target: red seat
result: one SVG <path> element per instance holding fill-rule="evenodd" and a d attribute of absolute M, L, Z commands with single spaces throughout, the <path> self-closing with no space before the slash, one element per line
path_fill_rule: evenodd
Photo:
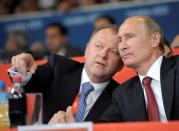
<path fill-rule="evenodd" d="M 121 84 L 133 77 L 137 75 L 136 71 L 134 69 L 126 67 L 125 65 L 120 72 L 119 70 L 116 74 L 115 72 L 115 76 L 114 74 L 113 78 L 114 79 L 119 83 Z"/>
<path fill-rule="evenodd" d="M 173 55 L 179 55 L 179 48 L 173 48 L 172 51 L 173 51 Z"/>

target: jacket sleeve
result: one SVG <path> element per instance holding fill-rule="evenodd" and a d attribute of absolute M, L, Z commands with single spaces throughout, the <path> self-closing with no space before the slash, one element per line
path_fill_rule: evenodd
<path fill-rule="evenodd" d="M 115 95 L 113 95 L 112 102 L 105 112 L 103 114 L 99 119 L 97 123 L 112 122 L 121 122 L 124 120 L 122 118 L 119 104 L 120 104 L 115 97 Z"/>
<path fill-rule="evenodd" d="M 39 65 L 35 73 L 36 74 L 33 74 L 30 80 L 24 87 L 24 88 L 27 93 L 32 92 L 42 92 L 47 89 L 50 85 L 53 78 L 53 76 L 54 68 L 53 70 L 55 63 L 55 56 L 50 56 L 47 63 L 42 65 Z"/>

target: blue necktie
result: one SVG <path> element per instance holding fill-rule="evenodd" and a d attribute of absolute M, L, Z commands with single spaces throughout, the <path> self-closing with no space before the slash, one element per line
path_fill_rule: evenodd
<path fill-rule="evenodd" d="M 90 92 L 94 89 L 92 85 L 92 84 L 89 83 L 91 82 L 85 82 L 87 83 L 83 83 L 82 86 L 82 90 L 79 97 L 79 101 L 78 110 L 76 116 L 76 122 L 83 122 L 84 120 L 85 113 L 86 109 L 86 98 Z"/>

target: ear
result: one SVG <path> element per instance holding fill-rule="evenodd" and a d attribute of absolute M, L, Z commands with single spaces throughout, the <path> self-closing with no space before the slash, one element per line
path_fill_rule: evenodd
<path fill-rule="evenodd" d="M 159 32 L 154 32 L 152 35 L 152 47 L 154 48 L 158 46 L 159 46 L 159 45 L 161 41 L 161 33 Z"/>

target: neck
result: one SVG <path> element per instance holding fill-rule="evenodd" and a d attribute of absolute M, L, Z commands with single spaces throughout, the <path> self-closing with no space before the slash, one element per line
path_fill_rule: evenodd
<path fill-rule="evenodd" d="M 134 69 L 139 73 L 137 74 L 144 75 L 145 76 L 153 64 L 162 54 L 160 53 L 158 53 L 149 58 L 149 60 L 146 60 L 148 61 L 142 63 L 137 67 Z"/>
<path fill-rule="evenodd" d="M 66 46 L 64 45 L 60 45 L 60 46 L 52 50 L 51 49 L 51 53 L 55 53 L 56 54 L 60 52 L 62 50 L 66 48 Z"/>
<path fill-rule="evenodd" d="M 100 77 L 91 73 L 89 73 L 89 71 L 85 69 L 87 74 L 87 75 L 92 83 L 96 83 L 97 84 L 106 82 L 110 80 L 110 78 L 108 77 L 103 77 L 105 76 L 101 77 Z"/>

